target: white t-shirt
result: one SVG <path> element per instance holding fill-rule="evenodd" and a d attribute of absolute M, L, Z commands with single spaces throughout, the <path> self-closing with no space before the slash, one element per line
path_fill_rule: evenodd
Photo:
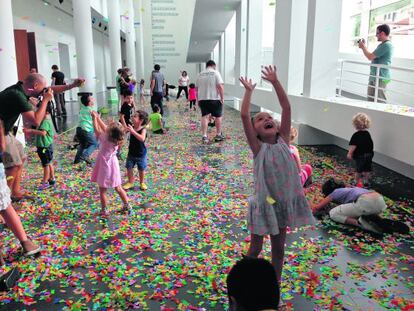
<path fill-rule="evenodd" d="M 198 100 L 220 100 L 221 98 L 217 88 L 219 85 L 224 83 L 222 78 L 219 72 L 209 66 L 207 69 L 201 72 L 198 76 L 196 83 L 198 90 Z"/>
<path fill-rule="evenodd" d="M 185 87 L 186 85 L 187 87 L 190 80 L 188 76 L 184 77 L 182 75 L 179 79 L 179 86 Z"/>

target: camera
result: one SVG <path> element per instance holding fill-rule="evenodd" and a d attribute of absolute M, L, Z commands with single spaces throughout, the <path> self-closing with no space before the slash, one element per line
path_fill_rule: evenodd
<path fill-rule="evenodd" d="M 56 108 L 53 99 L 47 103 L 46 112 L 50 114 L 52 121 L 53 124 L 56 132 L 59 132 L 59 128 L 56 119 Z M 41 92 L 38 97 L 39 102 L 37 106 L 37 108 L 40 108 L 43 98 L 43 95 L 49 90 L 48 86 L 41 91 Z"/>

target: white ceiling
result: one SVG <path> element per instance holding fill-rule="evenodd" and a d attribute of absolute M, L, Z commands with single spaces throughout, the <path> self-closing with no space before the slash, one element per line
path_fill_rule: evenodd
<path fill-rule="evenodd" d="M 240 4 L 240 0 L 196 0 L 191 34 L 187 58 L 187 62 L 205 62 L 210 59 L 210 54 L 213 50 L 217 42 L 226 28 L 237 8 Z"/>

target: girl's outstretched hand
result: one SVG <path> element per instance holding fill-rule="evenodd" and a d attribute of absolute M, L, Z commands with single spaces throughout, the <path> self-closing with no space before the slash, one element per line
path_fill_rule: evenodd
<path fill-rule="evenodd" d="M 276 72 L 276 68 L 273 64 L 273 66 L 265 66 L 265 68 L 261 71 L 262 73 L 262 79 L 268 81 L 273 84 L 274 83 L 278 80 Z"/>
<path fill-rule="evenodd" d="M 256 85 L 256 84 L 257 83 L 253 84 L 251 79 L 249 79 L 246 77 L 240 77 L 239 80 L 245 88 L 246 90 L 253 91 L 255 89 Z"/>

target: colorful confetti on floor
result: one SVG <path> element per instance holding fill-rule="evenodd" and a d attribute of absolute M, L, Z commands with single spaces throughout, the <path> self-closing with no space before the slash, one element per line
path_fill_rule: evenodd
<path fill-rule="evenodd" d="M 57 185 L 52 189 L 37 191 L 42 171 L 35 151 L 31 147 L 23 185 L 37 196 L 36 202 L 23 202 L 15 205 L 30 236 L 43 246 L 41 257 L 27 259 L 19 255 L 19 243 L 7 229 L 1 231 L 1 238 L 8 263 L 4 271 L 18 265 L 22 277 L 11 291 L 0 293 L 0 310 L 121 310 L 126 309 L 149 310 L 227 310 L 226 275 L 231 267 L 247 250 L 249 239 L 246 223 L 246 200 L 252 191 L 252 157 L 245 140 L 238 112 L 226 108 L 224 126 L 226 141 L 209 145 L 201 145 L 199 114 L 187 111 L 184 103 L 169 102 L 168 107 L 167 124 L 170 129 L 168 135 L 149 136 L 149 166 L 146 178 L 149 189 L 142 192 L 138 187 L 128 192 L 134 211 L 132 217 L 120 213 L 121 202 L 116 193 L 111 192 L 110 217 L 106 219 L 99 216 L 100 205 L 97 186 L 89 181 L 92 169 L 84 164 L 72 166 L 75 150 L 69 150 L 74 131 L 57 137 L 55 142 Z M 289 310 L 414 310 L 414 281 L 413 277 L 414 245 L 412 236 L 387 236 L 379 238 L 358 230 L 336 224 L 325 218 L 315 226 L 289 232 L 286 254 L 282 293 Z M 338 160 L 320 152 L 316 147 L 300 148 L 303 161 L 312 163 L 315 168 L 314 184 L 306 190 L 309 201 L 318 200 L 320 195 L 318 188 L 326 176 L 340 176 L 350 182 L 352 173 L 349 168 Z M 403 220 L 413 228 L 413 202 L 406 198 L 396 201 L 387 198 L 387 216 Z M 271 251 L 267 240 L 263 254 L 267 259 Z M 126 152 L 125 146 L 122 155 L 125 160 Z M 121 163 L 124 173 L 124 159 Z"/>

